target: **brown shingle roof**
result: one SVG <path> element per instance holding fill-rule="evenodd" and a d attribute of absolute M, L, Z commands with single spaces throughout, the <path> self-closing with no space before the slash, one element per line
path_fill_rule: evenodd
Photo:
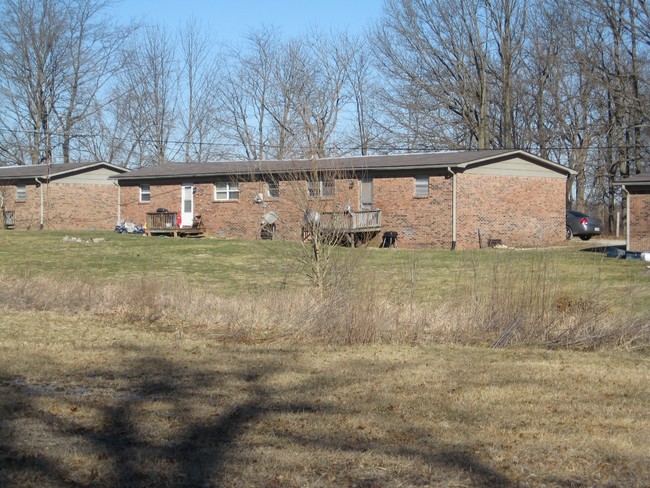
<path fill-rule="evenodd" d="M 125 172 L 129 170 L 124 168 L 118 167 L 108 163 L 91 163 L 85 162 L 83 163 L 51 164 L 12 166 L 0 167 L 0 181 L 33 179 L 36 178 L 43 178 L 63 175 L 67 173 L 98 167 L 109 167 L 116 170 Z"/>
<path fill-rule="evenodd" d="M 570 169 L 526 152 L 517 150 L 485 150 L 481 151 L 464 151 L 429 153 L 329 158 L 314 160 L 221 161 L 206 163 L 170 163 L 138 169 L 112 178 L 125 181 L 159 179 L 171 179 L 214 176 L 287 173 L 299 171 L 323 170 L 352 171 L 377 170 L 389 171 L 414 169 L 463 168 L 471 164 L 496 161 L 513 156 L 518 156 L 567 174 L 573 173 Z"/>

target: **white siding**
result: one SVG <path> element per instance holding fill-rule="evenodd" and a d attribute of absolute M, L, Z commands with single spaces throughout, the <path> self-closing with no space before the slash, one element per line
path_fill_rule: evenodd
<path fill-rule="evenodd" d="M 114 184 L 113 180 L 107 179 L 111 176 L 122 174 L 107 168 L 98 168 L 93 170 L 61 178 L 57 178 L 55 181 L 61 184 L 85 184 L 108 185 L 112 185 Z"/>
<path fill-rule="evenodd" d="M 535 177 L 543 177 L 561 179 L 566 179 L 566 176 L 552 169 L 518 158 L 514 158 L 509 160 L 495 163 L 472 166 L 468 166 L 464 173 L 475 174 L 489 175 L 510 176 Z"/>

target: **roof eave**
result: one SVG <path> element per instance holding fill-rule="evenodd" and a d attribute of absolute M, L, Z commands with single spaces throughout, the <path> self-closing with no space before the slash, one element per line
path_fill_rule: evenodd
<path fill-rule="evenodd" d="M 114 165 L 110 163 L 103 162 L 99 162 L 76 168 L 69 169 L 65 171 L 55 172 L 50 172 L 49 175 L 40 175 L 35 178 L 46 176 L 50 178 L 54 176 L 58 177 L 68 175 L 68 174 L 86 171 L 90 169 L 94 169 L 98 167 L 107 167 L 115 170 L 122 173 L 122 174 L 127 173 L 130 171 L 129 169 Z"/>
<path fill-rule="evenodd" d="M 564 173 L 566 176 L 579 174 L 578 172 L 570 168 L 540 157 L 522 150 L 513 150 L 494 155 L 458 164 L 457 166 L 464 169 L 470 166 L 478 165 L 484 163 L 488 163 L 497 159 L 502 159 L 518 155 L 525 159 L 529 160 L 536 163 L 553 170 Z"/>
<path fill-rule="evenodd" d="M 309 168 L 284 168 L 280 169 L 261 170 L 257 169 L 252 171 L 230 172 L 190 173 L 167 175 L 128 175 L 130 174 L 119 175 L 108 177 L 111 179 L 119 181 L 169 180 L 175 180 L 187 178 L 202 178 L 230 176 L 260 175 L 277 174 L 290 174 L 299 171 L 310 172 Z M 357 167 L 339 168 L 323 168 L 322 171 L 335 171 L 346 172 L 369 171 L 398 171 L 402 170 L 413 171 L 411 170 L 445 169 L 449 167 L 455 168 L 459 168 L 460 164 L 452 164 L 443 163 L 432 165 L 410 165 L 371 167 L 365 167 L 361 166 Z"/>
<path fill-rule="evenodd" d="M 414 171 L 438 170 L 447 168 L 463 170 L 467 168 L 518 156 L 525 160 L 562 174 L 566 176 L 578 174 L 575 170 L 534 155 L 522 150 L 496 150 L 489 154 L 467 161 L 444 160 L 435 162 L 423 161 L 409 164 L 388 162 L 388 164 L 382 164 L 378 162 L 368 164 L 364 157 L 354 158 L 354 161 L 348 161 L 339 167 L 335 166 L 336 158 L 320 160 L 323 166 L 314 170 L 325 172 L 329 171 L 352 172 L 370 171 L 375 172 Z M 188 179 L 254 175 L 280 174 L 289 174 L 299 172 L 310 172 L 315 169 L 309 167 L 310 160 L 287 160 L 283 161 L 273 161 L 249 162 L 241 167 L 234 167 L 230 164 L 227 168 L 201 172 L 187 170 L 183 173 L 169 174 L 152 174 L 138 175 L 128 174 L 112 176 L 111 179 L 121 182 L 164 181 L 170 181 Z M 458 152 L 453 152 L 452 155 L 456 156 Z"/>

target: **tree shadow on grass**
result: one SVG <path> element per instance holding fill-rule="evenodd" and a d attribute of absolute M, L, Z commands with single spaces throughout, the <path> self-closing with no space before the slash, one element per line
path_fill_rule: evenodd
<path fill-rule="evenodd" d="M 332 416 L 350 413 L 350 407 L 319 401 L 323 378 L 310 378 L 280 391 L 270 386 L 268 380 L 278 373 L 287 370 L 287 359 L 278 353 L 268 355 L 254 364 L 245 361 L 229 365 L 226 372 L 199 366 L 191 368 L 177 365 L 170 358 L 148 355 L 115 369 L 89 372 L 90 384 L 87 394 L 70 394 L 81 391 L 77 385 L 68 385 L 59 390 L 22 384 L 13 378 L 0 377 L 0 385 L 3 395 L 0 425 L 0 485 L 6 487 L 21 486 L 118 486 L 123 488 L 152 486 L 169 487 L 204 487 L 239 484 L 228 475 L 229 463 L 236 462 L 241 439 L 253 425 L 266 421 L 270 415 L 299 415 Z M 507 477 L 484 465 L 470 453 L 458 447 L 423 443 L 398 448 L 371 441 L 359 446 L 342 438 L 347 432 L 338 430 L 328 438 L 313 436 L 299 436 L 273 428 L 269 430 L 280 443 L 301 444 L 315 453 L 346 452 L 354 456 L 370 451 L 391 456 L 416 458 L 433 469 L 458 471 L 474 486 L 514 486 Z M 86 470 L 75 468 L 61 450 L 76 451 L 94 461 Z M 382 486 L 382 479 L 361 478 L 346 481 L 348 486 Z M 94 411 L 99 420 L 90 423 L 79 420 L 69 413 L 83 410 Z M 32 436 L 36 430 L 24 424 L 32 423 L 43 430 L 41 439 Z M 410 479 L 413 485 L 427 484 L 427 478 Z M 161 425 L 156 433 L 146 430 L 158 421 Z M 53 408 L 43 408 L 42 399 Z M 173 425 L 165 432 L 166 424 Z"/>
<path fill-rule="evenodd" d="M 11 378 L 0 376 L 0 387 L 3 394 L 0 425 L 0 486 L 109 486 L 132 487 L 156 486 L 183 487 L 219 486 L 231 448 L 250 423 L 258 420 L 270 411 L 277 412 L 311 411 L 328 408 L 307 402 L 269 406 L 267 399 L 270 393 L 263 385 L 265 378 L 273 374 L 278 365 L 271 361 L 250 368 L 245 364 L 228 373 L 228 382 L 234 375 L 242 390 L 243 401 L 226 405 L 214 405 L 214 415 L 198 419 L 187 413 L 199 402 L 209 414 L 210 402 L 219 397 L 220 375 L 210 371 L 181 369 L 170 360 L 159 357 L 147 357 L 124 367 L 122 376 L 114 371 L 93 371 L 97 386 L 87 388 L 91 393 L 87 395 L 70 394 L 74 387 L 56 389 L 46 385 L 29 385 Z M 166 416 L 174 419 L 179 428 L 171 435 L 148 434 L 141 421 L 144 409 L 155 409 L 156 404 L 165 405 Z M 90 473 L 80 474 L 60 462 L 64 450 L 87 450 L 94 459 L 103 462 L 107 470 L 92 468 Z M 90 427 L 63 412 L 77 412 L 84 408 L 97 409 L 101 420 Z M 116 392 L 106 387 L 113 397 L 96 403 L 91 390 L 102 390 L 102 382 L 121 385 Z M 46 400 L 53 408 L 43 408 L 36 405 L 37 400 Z M 33 430 L 44 428 L 42 439 L 32 437 Z"/>
<path fill-rule="evenodd" d="M 25 480 L 40 479 L 47 479 L 50 485 L 54 482 L 56 486 L 67 487 L 74 487 L 79 485 L 68 481 L 65 470 L 44 453 L 37 451 L 25 451 L 19 447 L 20 442 L 19 435 L 12 427 L 12 421 L 31 418 L 38 414 L 32 409 L 29 395 L 21 392 L 20 381 L 9 377 L 0 370 L 0 487 L 21 486 L 25 484 Z"/>

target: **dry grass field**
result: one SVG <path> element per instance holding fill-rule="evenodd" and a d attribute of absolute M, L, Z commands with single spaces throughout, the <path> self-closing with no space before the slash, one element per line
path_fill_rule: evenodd
<path fill-rule="evenodd" d="M 0 485 L 4 487 L 57 487 L 102 486 L 138 487 L 287 486 L 291 487 L 518 486 L 607 486 L 644 487 L 650 485 L 650 362 L 644 354 L 529 350 L 497 350 L 450 346 L 235 346 L 138 325 L 118 325 L 93 319 L 24 312 L 5 314 L 0 319 L 0 365 Z"/>
<path fill-rule="evenodd" d="M 294 487 L 526 486 L 537 487 L 650 487 L 650 359 L 648 352 L 650 277 L 642 264 L 606 259 L 574 247 L 564 250 L 467 253 L 351 250 L 341 261 L 352 276 L 318 299 L 303 285 L 301 272 L 290 267 L 281 243 L 159 240 L 105 234 L 99 243 L 68 242 L 61 233 L 2 233 L 0 251 L 0 487 L 230 487 L 265 486 Z"/>

